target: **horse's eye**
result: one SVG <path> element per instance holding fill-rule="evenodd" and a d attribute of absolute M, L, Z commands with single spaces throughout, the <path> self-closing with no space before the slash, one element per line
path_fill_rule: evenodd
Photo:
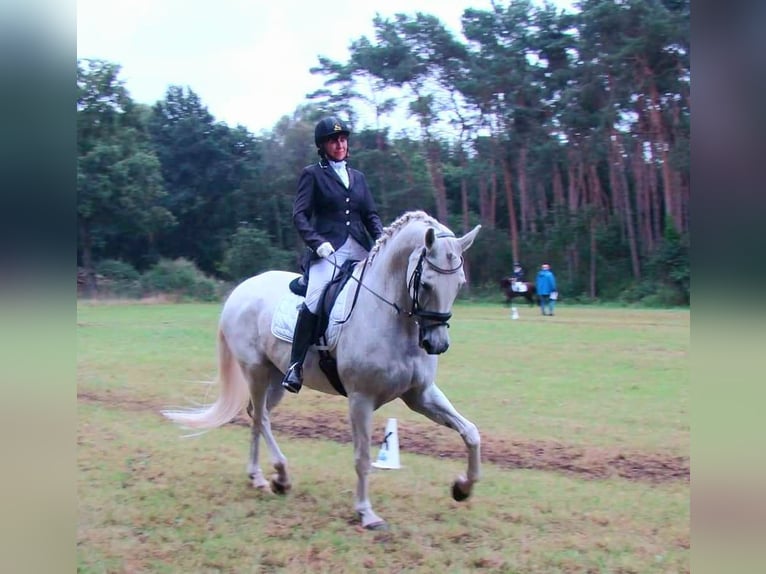
<path fill-rule="evenodd" d="M 432 288 L 431 284 L 424 282 L 421 283 L 421 288 L 425 290 L 426 291 L 430 291 Z"/>

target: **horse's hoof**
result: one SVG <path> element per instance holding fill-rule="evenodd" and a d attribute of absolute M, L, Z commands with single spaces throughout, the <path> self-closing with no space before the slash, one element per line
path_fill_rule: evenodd
<path fill-rule="evenodd" d="M 455 501 L 461 502 L 465 500 L 470 497 L 470 492 L 466 493 L 462 491 L 459 485 L 458 481 L 455 481 L 452 486 L 452 496 Z"/>
<path fill-rule="evenodd" d="M 262 475 L 250 474 L 248 476 L 248 485 L 253 488 L 260 491 L 270 491 L 270 484 Z"/>
<path fill-rule="evenodd" d="M 389 531 L 389 525 L 385 521 L 381 521 L 377 522 L 365 526 L 365 530 L 376 531 Z"/>
<path fill-rule="evenodd" d="M 272 479 L 270 483 L 271 485 L 271 489 L 275 494 L 284 495 L 291 489 L 291 484 L 287 483 L 283 483 Z"/>

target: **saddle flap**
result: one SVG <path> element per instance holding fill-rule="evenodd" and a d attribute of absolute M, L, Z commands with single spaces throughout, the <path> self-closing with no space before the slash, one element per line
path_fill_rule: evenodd
<path fill-rule="evenodd" d="M 324 290 L 325 299 L 321 301 L 317 309 L 320 316 L 317 329 L 317 338 L 324 336 L 321 347 L 327 350 L 331 350 L 335 348 L 345 316 L 346 308 L 346 296 L 348 290 L 344 291 L 344 287 L 351 275 L 351 266 L 349 266 L 349 272 L 344 274 L 345 278 L 342 283 L 336 286 L 337 291 Z M 271 326 L 271 333 L 279 339 L 288 342 L 292 342 L 298 311 L 305 299 L 290 290 L 282 298 L 278 304 L 273 316 Z M 292 281 L 297 282 L 298 278 Z"/>
<path fill-rule="evenodd" d="M 325 287 L 320 298 L 318 309 L 318 313 L 319 317 L 317 329 L 317 338 L 321 337 L 327 329 L 333 308 L 339 295 L 351 277 L 358 260 L 347 260 L 341 266 L 331 281 Z"/>

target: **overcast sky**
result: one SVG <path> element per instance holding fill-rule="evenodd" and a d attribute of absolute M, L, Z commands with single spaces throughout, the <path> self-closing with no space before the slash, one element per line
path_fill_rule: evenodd
<path fill-rule="evenodd" d="M 309 69 L 318 64 L 317 55 L 323 55 L 342 62 L 348 61 L 348 44 L 357 37 L 373 35 L 372 20 L 377 12 L 385 17 L 399 12 L 413 14 L 418 11 L 436 16 L 456 34 L 460 34 L 460 17 L 467 7 L 489 9 L 491 0 L 336 0 L 329 2 L 302 0 L 220 0 L 216 1 L 184 0 L 77 0 L 77 57 L 104 59 L 122 66 L 121 76 L 134 101 L 150 104 L 162 99 L 169 85 L 188 87 L 198 94 L 215 118 L 232 126 L 242 124 L 254 133 L 271 128 L 282 116 L 291 114 L 309 92 L 322 87 L 324 77 L 310 74 Z M 558 5 L 569 5 L 568 0 L 559 0 Z"/>

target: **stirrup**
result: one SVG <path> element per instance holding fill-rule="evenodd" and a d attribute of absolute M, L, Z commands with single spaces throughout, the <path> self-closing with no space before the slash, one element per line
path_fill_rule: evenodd
<path fill-rule="evenodd" d="M 289 392 L 296 394 L 302 389 L 302 365 L 296 362 L 289 367 L 280 385 Z M 295 376 L 295 379 L 291 378 Z"/>

